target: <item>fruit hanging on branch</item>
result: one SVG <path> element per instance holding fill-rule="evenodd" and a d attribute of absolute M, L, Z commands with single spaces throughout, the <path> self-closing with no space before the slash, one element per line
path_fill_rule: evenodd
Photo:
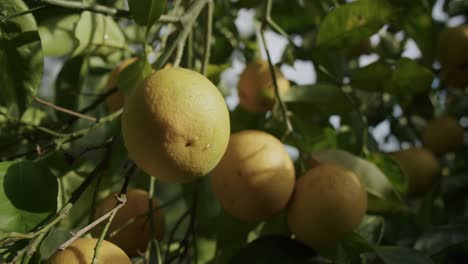
<path fill-rule="evenodd" d="M 79 238 L 66 248 L 58 251 L 48 260 L 47 264 L 91 264 L 94 253 L 95 246 L 98 240 L 90 238 Z M 132 262 L 128 256 L 118 247 L 110 242 L 103 240 L 97 258 L 98 263 L 127 264 L 131 264 Z"/>
<path fill-rule="evenodd" d="M 222 206 L 228 213 L 241 220 L 254 221 L 267 219 L 277 213 L 285 207 L 292 195 L 295 179 L 294 164 L 284 146 L 280 141 L 271 135 L 262 131 L 248 130 L 232 134 L 226 153 L 221 161 L 211 174 L 211 183 L 213 191 Z"/>
<path fill-rule="evenodd" d="M 354 173 L 339 166 L 324 163 L 315 167 L 302 176 L 297 180 L 294 193 L 288 209 L 288 224 L 291 231 L 298 239 L 314 249 L 323 250 L 334 246 L 346 233 L 351 232 L 360 224 L 367 210 L 367 194 L 365 188 L 358 178 Z"/>
<path fill-rule="evenodd" d="M 139 252 L 145 252 L 149 240 L 151 236 L 151 226 L 149 214 L 149 193 L 140 189 L 129 189 L 126 194 L 126 203 L 116 214 L 109 228 L 107 240 L 117 245 L 129 256 L 137 256 Z M 159 203 L 153 198 L 153 217 L 154 237 L 158 240 L 162 240 L 165 233 L 165 220 L 163 211 L 158 209 Z M 117 202 L 114 195 L 110 195 L 100 203 L 94 216 L 96 219 L 113 209 Z M 92 230 L 93 237 L 99 237 L 105 224 L 103 223 Z"/>
<path fill-rule="evenodd" d="M 122 118 L 122 126 L 124 142 L 130 157 L 140 168 L 150 175 L 165 181 L 178 182 L 188 182 L 207 174 L 216 166 L 221 159 L 227 147 L 230 133 L 229 113 L 224 99 L 216 86 L 204 76 L 194 71 L 178 67 L 176 68 L 166 68 L 152 73 L 147 79 L 134 89 L 127 99 Z"/>
<path fill-rule="evenodd" d="M 420 197 L 427 193 L 432 187 L 436 178 L 440 172 L 440 166 L 439 162 L 432 152 L 424 148 L 419 148 L 413 147 L 407 149 L 391 153 L 390 155 L 399 165 L 402 170 L 407 176 L 409 181 L 408 194 L 411 197 Z"/>
<path fill-rule="evenodd" d="M 120 73 L 131 64 L 135 62 L 138 58 L 137 57 L 133 57 L 125 60 L 116 67 L 110 74 L 106 85 L 106 89 L 111 89 L 117 87 L 117 80 Z M 108 107 L 110 112 L 114 112 L 120 109 L 124 106 L 125 98 L 124 94 L 120 91 L 118 91 L 106 98 L 106 103 Z"/>
<path fill-rule="evenodd" d="M 447 116 L 442 116 L 429 121 L 424 131 L 423 136 L 423 142 L 426 148 L 439 155 L 454 151 L 461 147 L 464 142 L 464 131 L 463 129 L 455 118 Z"/>
<path fill-rule="evenodd" d="M 468 84 L 468 25 L 462 25 L 452 28 L 447 28 L 440 34 L 439 47 L 439 59 L 442 66 L 442 78 L 449 87 L 458 88 L 465 88 Z"/>
<path fill-rule="evenodd" d="M 266 61 L 259 60 L 248 63 L 242 73 L 241 73 L 237 88 L 239 96 L 239 104 L 248 111 L 253 112 L 266 112 L 270 110 L 274 103 L 275 99 L 275 89 L 268 62 Z M 280 94 L 284 94 L 290 87 L 290 83 L 283 75 L 279 69 L 275 68 L 275 74 L 279 92 Z"/>

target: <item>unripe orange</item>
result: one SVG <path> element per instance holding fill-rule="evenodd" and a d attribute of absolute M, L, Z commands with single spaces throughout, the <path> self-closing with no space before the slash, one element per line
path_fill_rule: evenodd
<path fill-rule="evenodd" d="M 346 233 L 351 232 L 361 223 L 367 209 L 367 196 L 365 188 L 361 183 L 359 179 L 354 173 L 339 166 L 325 163 L 317 166 L 310 170 L 304 175 L 297 180 L 294 194 L 288 209 L 288 224 L 293 234 L 295 234 L 296 238 L 313 248 L 319 250 L 331 247 L 337 243 Z"/>
<path fill-rule="evenodd" d="M 445 29 L 440 35 L 439 44 L 439 58 L 442 65 L 442 78 L 450 87 L 461 88 L 468 86 L 468 25 L 461 25 L 459 26 Z"/>
<path fill-rule="evenodd" d="M 115 235 L 108 238 L 107 239 L 121 248 L 130 256 L 136 256 L 138 252 L 144 252 L 151 236 L 150 219 L 148 215 L 149 207 L 149 195 L 146 191 L 139 189 L 129 189 L 126 194 L 126 203 L 116 214 L 109 228 L 108 234 L 112 234 L 114 231 L 118 231 Z M 153 223 L 156 240 L 162 240 L 165 232 L 165 221 L 162 209 L 153 210 Z M 97 208 L 95 216 L 97 218 L 105 214 L 114 208 L 117 202 L 115 197 L 112 195 L 102 201 Z M 101 234 L 104 224 L 102 224 L 92 230 L 92 234 L 97 237 Z M 159 207 L 156 199 L 153 199 L 153 208 Z"/>
<path fill-rule="evenodd" d="M 425 147 L 437 154 L 443 154 L 454 151 L 462 146 L 464 142 L 464 131 L 463 129 L 455 118 L 448 116 L 443 116 L 430 120 L 427 125 L 424 131 L 423 136 L 423 142 Z"/>
<path fill-rule="evenodd" d="M 239 219 L 249 221 L 264 220 L 277 213 L 285 207 L 293 191 L 295 179 L 293 163 L 283 144 L 277 139 L 271 135 L 262 131 L 246 130 L 231 135 L 227 151 L 218 165 L 211 174 L 211 183 L 213 191 L 223 208 L 230 214 Z"/>
<path fill-rule="evenodd" d="M 91 264 L 94 253 L 94 249 L 97 243 L 98 239 L 86 238 L 79 238 L 66 248 L 62 251 L 58 251 L 46 262 L 49 264 Z M 126 254 L 117 246 L 103 239 L 97 258 L 98 263 L 102 263 L 123 264 L 132 264 L 132 262 Z"/>
<path fill-rule="evenodd" d="M 111 89 L 117 86 L 117 80 L 120 73 L 127 67 L 138 59 L 138 57 L 132 57 L 134 58 L 129 58 L 125 60 L 116 67 L 110 74 L 106 85 L 106 89 Z M 110 112 L 114 112 L 120 109 L 124 106 L 125 98 L 124 94 L 120 91 L 116 91 L 116 92 L 106 98 L 106 103 L 110 111 Z"/>
<path fill-rule="evenodd" d="M 399 165 L 403 172 L 407 175 L 409 182 L 408 195 L 414 197 L 422 196 L 430 190 L 436 178 L 440 171 L 440 164 L 434 155 L 428 150 L 424 148 L 415 148 L 411 148 L 395 152 L 389 154 Z"/>
<path fill-rule="evenodd" d="M 167 68 L 156 71 L 134 88 L 127 98 L 122 117 L 122 131 L 124 142 L 130 158 L 146 173 L 159 179 L 179 183 L 192 181 L 211 172 L 221 159 L 228 145 L 230 133 L 229 111 L 222 95 L 216 86 L 204 76 L 192 70 L 176 67 L 178 68 Z"/>
<path fill-rule="evenodd" d="M 241 107 L 251 112 L 266 112 L 271 109 L 275 100 L 275 90 L 268 62 L 266 61 L 255 61 L 250 63 L 249 63 L 241 74 L 238 84 L 239 103 Z M 290 88 L 290 83 L 283 75 L 279 69 L 275 68 L 275 75 L 280 95 L 284 93 Z"/>

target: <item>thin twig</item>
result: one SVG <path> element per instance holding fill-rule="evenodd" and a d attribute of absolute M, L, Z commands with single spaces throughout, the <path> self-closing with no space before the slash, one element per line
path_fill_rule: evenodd
<path fill-rule="evenodd" d="M 286 125 L 286 130 L 282 138 L 282 140 L 283 140 L 292 133 L 294 132 L 291 122 L 288 115 L 288 111 L 286 105 L 281 98 L 276 77 L 275 69 L 271 59 L 270 53 L 265 40 L 264 31 L 263 26 L 260 32 L 260 33 L 263 45 L 266 53 L 269 66 L 270 73 L 272 78 L 276 100 L 277 103 L 279 104 L 282 117 Z"/>
<path fill-rule="evenodd" d="M 158 59 L 154 64 L 154 68 L 159 69 L 164 65 L 165 65 L 169 58 L 172 54 L 178 45 L 186 40 L 188 35 L 192 29 L 192 27 L 200 13 L 205 5 L 209 0 L 195 0 L 192 4 L 190 8 L 181 18 L 181 22 L 183 29 L 178 35 L 176 39 L 172 43 Z"/>
<path fill-rule="evenodd" d="M 61 112 L 84 119 L 94 122 L 98 121 L 97 120 L 96 118 L 77 112 L 63 107 L 58 106 L 50 102 L 44 100 L 37 97 L 34 97 L 34 100 L 41 104 L 45 105 L 54 109 Z"/>
<path fill-rule="evenodd" d="M 117 206 L 99 218 L 95 220 L 90 224 L 81 229 L 77 232 L 72 237 L 62 244 L 59 248 L 59 250 L 63 250 L 66 248 L 76 240 L 93 228 L 108 218 L 117 211 L 125 204 L 125 200 L 121 199 L 120 197 L 116 196 L 117 202 L 118 200 Z"/>
<path fill-rule="evenodd" d="M 0 18 L 0 20 L 9 20 L 25 15 L 32 13 L 36 11 L 44 8 L 48 6 L 45 5 L 41 5 L 21 12 L 16 13 L 10 16 L 8 16 L 4 18 Z"/>
<path fill-rule="evenodd" d="M 175 224 L 169 235 L 169 237 L 165 253 L 164 258 L 164 262 L 166 263 L 170 263 L 171 259 L 169 259 L 170 248 L 171 244 L 174 240 L 175 233 L 178 229 L 182 223 L 185 219 L 185 218 L 189 216 L 191 210 L 189 209 L 184 212 Z"/>
<path fill-rule="evenodd" d="M 213 16 L 214 2 L 211 0 L 207 2 L 207 12 L 205 30 L 205 40 L 203 53 L 203 60 L 201 68 L 201 73 L 206 76 L 206 71 L 209 63 L 211 51 L 211 40 L 213 24 Z"/>
<path fill-rule="evenodd" d="M 119 232 L 137 220 L 144 217 L 149 217 L 157 211 L 167 207 L 179 200 L 184 196 L 180 195 L 176 197 L 159 206 L 152 209 L 151 208 L 147 211 L 141 214 L 131 218 L 128 220 L 123 224 L 108 234 L 108 237 L 111 238 L 118 234 Z M 151 223 L 150 226 L 151 228 Z"/>
<path fill-rule="evenodd" d="M 99 252 L 103 241 L 106 234 L 115 216 L 119 209 L 125 205 L 126 201 L 126 195 L 121 193 L 119 196 L 115 196 L 118 202 L 117 204 L 111 212 L 109 216 L 108 222 L 106 224 L 96 244 L 94 249 L 94 253 L 92 259 L 92 264 L 96 264 L 98 261 Z"/>
<path fill-rule="evenodd" d="M 88 2 L 81 2 L 62 0 L 40 0 L 40 2 L 69 9 L 84 11 L 89 11 L 106 15 L 121 17 L 130 17 L 130 12 L 126 10 L 123 10 L 110 7 L 96 4 Z"/>

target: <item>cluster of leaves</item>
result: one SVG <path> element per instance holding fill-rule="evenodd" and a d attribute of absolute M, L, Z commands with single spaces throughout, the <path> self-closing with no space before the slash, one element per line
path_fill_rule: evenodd
<path fill-rule="evenodd" d="M 247 223 L 236 220 L 222 210 L 214 198 L 207 179 L 184 185 L 157 183 L 153 191 L 162 204 L 168 203 L 166 214 L 170 235 L 161 244 L 165 263 L 184 258 L 201 263 L 318 263 L 332 261 L 339 263 L 452 263 L 467 257 L 466 194 L 467 180 L 466 147 L 453 155 L 440 157 L 446 173 L 423 199 L 412 201 L 406 199 L 407 179 L 398 167 L 382 150 L 369 129 L 387 121 L 391 129 L 385 140 L 396 140 L 396 144 L 420 144 L 423 124 L 437 113 L 446 112 L 459 119 L 468 114 L 468 95 L 462 90 L 450 90 L 439 80 L 437 60 L 438 35 L 447 25 L 431 16 L 436 0 L 360 0 L 349 3 L 343 0 L 274 0 L 270 16 L 276 27 L 271 27 L 289 40 L 280 63 L 292 66 L 297 59 L 313 62 L 317 77 L 315 84 L 295 86 L 281 98 L 286 104 L 294 131 L 285 139 L 285 143 L 299 150 L 300 156 L 296 161 L 299 174 L 307 167 L 304 156 L 314 151 L 319 160 L 338 163 L 357 172 L 365 180 L 369 197 L 369 211 L 359 228 L 341 241 L 333 251 L 319 253 L 290 238 L 284 213 L 262 223 Z M 156 58 L 153 67 L 159 67 L 168 62 L 180 62 L 181 66 L 198 70 L 203 65 L 207 17 L 189 12 L 200 1 L 128 0 L 130 11 L 125 11 L 127 1 L 118 0 L 76 1 L 39 1 L 1 0 L 0 5 L 0 154 L 0 261 L 16 263 L 38 263 L 52 254 L 69 236 L 68 232 L 78 230 L 90 222 L 95 204 L 101 198 L 119 190 L 124 180 L 124 164 L 129 160 L 120 135 L 119 113 L 110 113 L 104 102 L 112 93 L 106 85 L 109 72 L 124 59 L 129 57 Z M 258 22 L 264 22 L 266 1 L 240 0 L 214 0 L 211 54 L 207 75 L 227 96 L 230 92 L 220 75 L 238 59 L 249 61 L 259 54 L 260 39 L 255 35 L 242 36 L 234 24 L 240 9 L 255 9 Z M 247 129 L 265 130 L 281 138 L 285 130 L 285 121 L 277 108 L 267 115 L 252 114 L 238 107 L 230 111 L 232 132 Z M 119 90 L 124 93 L 151 71 L 151 65 L 144 58 L 126 69 L 119 78 Z M 444 2 L 443 10 L 451 16 L 467 14 L 466 1 L 453 0 Z M 131 180 L 130 186 L 148 190 L 150 176 L 138 171 Z M 40 97 L 79 114 L 94 118 L 79 118 L 42 104 Z M 414 41 L 422 55 L 415 59 L 402 56 L 409 41 Z M 44 229 L 72 199 L 72 206 L 62 220 L 49 229 Z M 78 199 L 74 196 L 96 167 L 102 168 Z M 365 66 L 360 66 L 360 53 L 372 53 L 378 60 Z M 340 116 L 340 128 L 334 128 L 329 121 L 331 115 Z M 372 35 L 380 40 L 364 50 L 360 50 Z M 55 80 L 50 80 L 55 68 L 42 65 L 58 67 L 59 72 Z M 176 22 L 164 22 L 163 14 Z"/>

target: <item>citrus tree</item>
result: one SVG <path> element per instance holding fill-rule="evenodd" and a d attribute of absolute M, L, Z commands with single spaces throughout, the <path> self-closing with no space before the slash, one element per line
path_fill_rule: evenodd
<path fill-rule="evenodd" d="M 468 167 L 464 128 L 468 123 L 468 27 L 465 23 L 468 7 L 466 0 L 289 0 L 1 0 L 0 5 L 0 263 L 389 263 L 461 263 L 468 258 L 468 224 L 467 207 Z"/>

